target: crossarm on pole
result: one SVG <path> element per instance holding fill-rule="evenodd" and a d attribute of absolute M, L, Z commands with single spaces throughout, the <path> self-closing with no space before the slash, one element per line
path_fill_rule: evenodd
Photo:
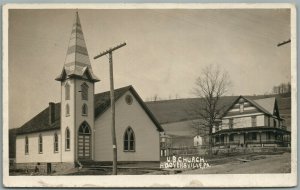
<path fill-rule="evenodd" d="M 105 51 L 94 57 L 94 59 L 96 59 L 111 52 L 120 48 L 126 45 L 125 41 L 124 43 L 123 43 L 119 45 L 109 49 Z"/>

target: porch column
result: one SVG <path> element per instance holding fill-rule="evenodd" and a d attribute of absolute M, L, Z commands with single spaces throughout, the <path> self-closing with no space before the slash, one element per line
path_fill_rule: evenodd
<path fill-rule="evenodd" d="M 261 135 L 262 131 L 259 131 L 260 141 L 261 148 L 263 146 L 261 140 Z"/>
<path fill-rule="evenodd" d="M 245 147 L 249 146 L 248 145 L 247 141 L 248 139 L 247 134 L 248 136 L 248 132 L 245 132 L 244 135 L 244 139 Z"/>
<path fill-rule="evenodd" d="M 277 147 L 277 134 L 275 130 L 273 131 L 274 137 L 274 143 Z"/>

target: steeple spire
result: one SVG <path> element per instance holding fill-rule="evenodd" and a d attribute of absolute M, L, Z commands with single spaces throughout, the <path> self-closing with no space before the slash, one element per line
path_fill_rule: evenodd
<path fill-rule="evenodd" d="M 73 25 L 70 39 L 66 57 L 63 70 L 60 76 L 57 77 L 56 80 L 61 81 L 65 79 L 73 76 L 82 77 L 88 72 L 89 79 L 95 82 L 99 81 L 99 80 L 93 73 L 85 41 L 80 21 L 78 12 L 76 10 L 75 19 Z"/>

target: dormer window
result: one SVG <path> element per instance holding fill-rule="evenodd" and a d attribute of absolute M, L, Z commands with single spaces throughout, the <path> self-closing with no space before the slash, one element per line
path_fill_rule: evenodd
<path fill-rule="evenodd" d="M 243 113 L 244 111 L 244 101 L 242 101 L 244 100 L 240 101 L 239 105 L 239 109 L 240 113 Z"/>
<path fill-rule="evenodd" d="M 88 90 L 89 86 L 85 83 L 84 82 L 81 86 L 81 90 L 82 100 L 88 100 Z"/>

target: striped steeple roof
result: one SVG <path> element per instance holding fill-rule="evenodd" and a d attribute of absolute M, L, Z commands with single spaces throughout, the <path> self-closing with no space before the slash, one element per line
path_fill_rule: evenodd
<path fill-rule="evenodd" d="M 80 21 L 79 17 L 78 12 L 76 12 L 75 19 L 72 29 L 71 35 L 68 48 L 66 57 L 63 70 L 61 74 L 55 79 L 59 81 L 60 81 L 64 80 L 73 76 L 81 77 L 85 77 L 87 76 L 89 80 L 96 82 L 100 80 L 93 74 L 93 73 L 88 53 Z"/>

